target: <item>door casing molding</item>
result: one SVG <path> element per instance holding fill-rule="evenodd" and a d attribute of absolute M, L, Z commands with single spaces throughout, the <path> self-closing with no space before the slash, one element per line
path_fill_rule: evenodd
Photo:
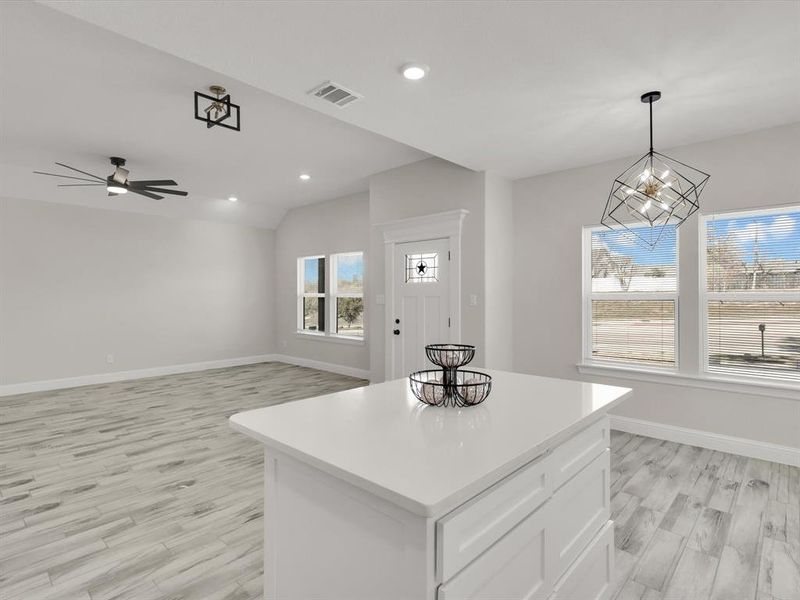
<path fill-rule="evenodd" d="M 385 296 L 386 300 L 384 319 L 385 341 L 385 380 L 397 377 L 393 372 L 395 346 L 392 332 L 391 321 L 395 312 L 395 285 L 396 267 L 394 257 L 396 245 L 400 243 L 440 239 L 448 239 L 450 255 L 449 268 L 449 296 L 451 325 L 449 329 L 449 341 L 458 344 L 461 340 L 461 241 L 463 222 L 469 211 L 463 208 L 455 210 L 409 218 L 375 225 L 383 234 L 385 250 Z"/>

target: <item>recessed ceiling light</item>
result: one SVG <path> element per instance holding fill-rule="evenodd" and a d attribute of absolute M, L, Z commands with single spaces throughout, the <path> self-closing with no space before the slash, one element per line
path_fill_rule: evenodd
<path fill-rule="evenodd" d="M 426 77 L 430 69 L 427 65 L 416 63 L 407 63 L 401 67 L 401 72 L 404 77 L 409 80 L 420 80 Z"/>
<path fill-rule="evenodd" d="M 308 181 L 312 178 L 311 177 L 310 175 L 306 173 L 303 173 L 299 175 L 299 179 L 303 181 Z"/>
<path fill-rule="evenodd" d="M 238 198 L 234 196 L 232 196 L 227 199 L 231 202 L 237 202 L 238 200 Z"/>

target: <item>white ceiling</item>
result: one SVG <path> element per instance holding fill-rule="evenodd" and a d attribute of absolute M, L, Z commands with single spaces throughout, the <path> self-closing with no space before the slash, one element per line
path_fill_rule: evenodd
<path fill-rule="evenodd" d="M 425 158 L 426 154 L 363 129 L 342 122 L 204 68 L 38 4 L 2 2 L 0 8 L 0 71 L 3 80 L 0 89 L 0 195 L 44 200 L 136 212 L 207 219 L 275 228 L 287 208 L 366 190 L 368 175 Z M 32 170 L 69 173 L 52 164 L 56 160 L 105 177 L 113 170 L 108 161 L 110 155 L 126 156 L 132 179 L 174 178 L 189 195 L 156 201 L 132 194 L 109 198 L 102 188 L 57 188 L 58 179 L 33 175 Z M 202 90 L 214 82 L 226 85 L 242 108 L 242 132 L 212 129 L 193 119 L 193 90 Z M 313 174 L 311 182 L 301 182 L 297 177 L 303 170 Z M 240 198 L 238 204 L 226 201 L 229 194 Z"/>
<path fill-rule="evenodd" d="M 665 95 L 656 108 L 656 146 L 664 148 L 800 120 L 800 1 L 714 2 L 641 1 L 637 2 L 500 2 L 496 1 L 382 2 L 190 2 L 178 1 L 142 2 L 122 1 L 47 2 L 56 8 L 195 63 L 219 71 L 300 104 L 476 170 L 489 170 L 514 178 L 583 165 L 645 151 L 647 142 L 647 111 L 638 98 L 642 92 L 659 88 Z M 342 110 L 305 95 L 311 87 L 329 78 L 364 94 L 365 99 Z M 397 68 L 406 61 L 420 61 L 432 67 L 428 80 L 408 83 L 398 75 Z"/>

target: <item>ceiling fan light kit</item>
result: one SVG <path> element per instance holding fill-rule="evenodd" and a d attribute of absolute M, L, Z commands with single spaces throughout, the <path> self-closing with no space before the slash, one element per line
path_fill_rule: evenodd
<path fill-rule="evenodd" d="M 649 104 L 650 120 L 650 147 L 648 152 L 614 179 L 601 221 L 609 229 L 627 229 L 636 241 L 651 249 L 657 245 L 666 227 L 678 227 L 700 208 L 699 198 L 711 175 L 653 150 L 653 103 L 661 98 L 660 91 L 652 91 L 641 95 L 641 102 Z"/>
<path fill-rule="evenodd" d="M 163 194 L 187 196 L 187 192 L 175 189 L 168 189 L 162 186 L 178 186 L 177 182 L 171 179 L 157 180 L 139 180 L 133 181 L 128 179 L 129 170 L 125 168 L 126 160 L 120 157 L 110 157 L 110 162 L 115 168 L 114 172 L 105 177 L 89 173 L 59 162 L 55 164 L 88 177 L 78 177 L 71 175 L 34 171 L 35 174 L 58 177 L 64 180 L 77 180 L 87 182 L 78 184 L 74 183 L 58 184 L 58 187 L 105 187 L 109 197 L 127 193 L 128 191 L 157 200 L 163 199 Z"/>
<path fill-rule="evenodd" d="M 205 122 L 208 129 L 216 126 L 222 127 L 236 131 L 240 131 L 240 106 L 231 102 L 230 95 L 223 86 L 213 85 L 208 88 L 214 96 L 196 91 L 194 93 L 194 115 L 195 119 Z M 201 110 L 201 100 L 210 102 Z M 233 121 L 228 121 L 232 115 L 235 117 Z"/>

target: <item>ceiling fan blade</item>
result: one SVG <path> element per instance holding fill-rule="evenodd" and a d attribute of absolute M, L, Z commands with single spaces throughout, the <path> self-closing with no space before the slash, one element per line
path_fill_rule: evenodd
<path fill-rule="evenodd" d="M 102 181 L 106 181 L 106 179 L 98 176 L 75 168 L 59 162 L 56 162 L 55 164 L 89 176 L 99 180 Z"/>
<path fill-rule="evenodd" d="M 178 185 L 174 180 L 138 180 L 136 181 L 128 181 L 128 185 L 134 187 L 162 186 L 167 185 L 167 186 Z"/>
<path fill-rule="evenodd" d="M 130 187 L 131 191 L 141 190 L 160 193 L 167 194 L 183 196 L 187 196 L 189 192 L 179 190 L 175 190 L 159 188 L 155 187 L 147 187 L 145 188 L 131 188 Z"/>
<path fill-rule="evenodd" d="M 60 174 L 56 174 L 36 171 L 33 171 L 33 173 L 38 174 L 65 178 L 84 181 L 94 182 L 95 180 L 91 179 L 81 178 L 70 176 Z M 98 185 L 102 185 L 99 182 Z"/>
<path fill-rule="evenodd" d="M 130 192 L 138 194 L 157 200 L 163 199 L 163 196 L 161 196 L 143 190 L 131 188 L 128 188 Z"/>
<path fill-rule="evenodd" d="M 100 187 L 104 187 L 107 185 L 103 183 L 85 183 L 83 184 L 58 184 L 57 187 L 92 187 L 96 186 Z"/>
<path fill-rule="evenodd" d="M 107 194 L 110 198 L 112 196 L 116 196 L 120 195 L 120 194 L 112 192 L 110 192 Z"/>

